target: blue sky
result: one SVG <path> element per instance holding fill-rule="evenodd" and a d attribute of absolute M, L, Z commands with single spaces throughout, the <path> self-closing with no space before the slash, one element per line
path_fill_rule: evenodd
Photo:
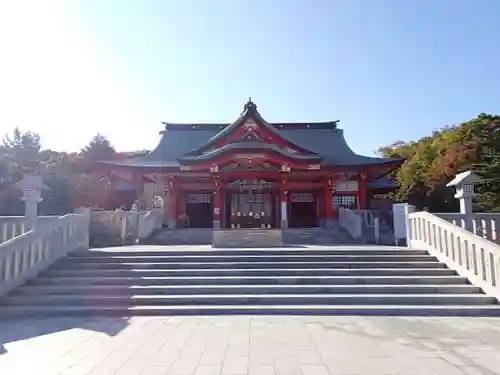
<path fill-rule="evenodd" d="M 106 134 L 119 150 L 154 148 L 162 122 L 230 122 L 237 118 L 247 98 L 251 96 L 267 121 L 318 121 L 339 120 L 348 141 L 356 151 L 370 155 L 380 146 L 399 140 L 417 139 L 442 126 L 471 119 L 481 112 L 500 113 L 500 32 L 500 2 L 495 0 L 150 0 L 35 0 L 3 2 L 0 6 L 0 41 L 3 49 L 0 64 L 0 133 L 8 132 L 15 126 L 39 132 L 45 147 L 72 151 L 84 146 L 97 131 Z"/>

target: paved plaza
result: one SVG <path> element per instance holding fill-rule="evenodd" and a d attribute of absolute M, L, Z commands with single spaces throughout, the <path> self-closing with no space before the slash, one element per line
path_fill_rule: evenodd
<path fill-rule="evenodd" d="M 57 318 L 4 321 L 0 323 L 0 374 L 7 374 L 117 375 L 230 374 L 292 375 L 361 374 L 371 375 L 386 374 L 459 375 L 489 375 L 500 374 L 500 319 L 484 318 L 410 318 L 376 317 L 272 317 L 220 316 L 209 317 L 119 318 Z"/>

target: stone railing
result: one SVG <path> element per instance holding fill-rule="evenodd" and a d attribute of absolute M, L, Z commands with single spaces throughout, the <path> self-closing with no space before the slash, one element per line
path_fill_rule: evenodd
<path fill-rule="evenodd" d="M 161 229 L 163 224 L 163 220 L 164 216 L 163 211 L 160 207 L 160 209 L 153 209 L 142 215 L 140 215 L 138 225 L 138 236 L 139 240 L 146 239 L 150 237 L 155 231 Z"/>
<path fill-rule="evenodd" d="M 493 242 L 500 243 L 500 213 L 472 213 L 472 221 L 471 230 L 474 234 L 487 239 Z M 465 229 L 467 228 L 465 215 L 460 213 L 435 213 L 433 214 L 453 224 Z"/>
<path fill-rule="evenodd" d="M 134 244 L 138 238 L 138 226 L 139 218 L 142 213 L 135 211 L 129 211 L 118 210 L 114 211 L 91 211 L 90 216 L 91 223 L 90 226 L 91 246 L 103 246 Z"/>
<path fill-rule="evenodd" d="M 474 234 L 439 217 L 427 212 L 416 212 L 408 215 L 408 247 L 426 249 L 433 255 L 463 276 L 467 277 L 472 283 L 482 288 L 488 294 L 500 299 L 500 246 Z"/>
<path fill-rule="evenodd" d="M 90 227 L 91 245 L 95 247 L 118 245 L 127 245 L 134 244 L 141 239 L 147 238 L 157 229 L 162 227 L 164 218 L 162 209 L 154 209 L 151 211 L 125 211 L 121 210 L 111 211 L 94 211 L 90 212 L 91 223 Z"/>
<path fill-rule="evenodd" d="M 0 244 L 0 296 L 4 295 L 14 288 L 25 283 L 29 279 L 36 276 L 39 272 L 44 270 L 57 260 L 76 250 L 88 249 L 89 237 L 89 225 L 88 218 L 82 215 L 70 214 L 58 218 L 44 225 L 40 225 L 27 232 Z"/>
<path fill-rule="evenodd" d="M 0 216 L 0 243 L 4 242 L 22 234 L 26 232 L 25 217 L 23 216 Z M 43 225 L 59 218 L 59 216 L 38 216 L 36 225 Z"/>
<path fill-rule="evenodd" d="M 363 221 L 363 217 L 362 215 L 351 210 L 346 208 L 340 207 L 339 210 L 339 225 L 343 228 L 349 232 L 353 239 L 358 239 L 362 238 Z"/>

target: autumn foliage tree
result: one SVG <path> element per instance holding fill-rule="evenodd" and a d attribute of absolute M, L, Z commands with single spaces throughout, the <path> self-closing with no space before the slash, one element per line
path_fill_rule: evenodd
<path fill-rule="evenodd" d="M 417 141 L 407 143 L 399 142 L 379 150 L 382 155 L 404 157 L 406 161 L 396 175 L 399 186 L 393 197 L 401 201 L 408 201 L 420 208 L 426 207 L 430 210 L 436 212 L 456 211 L 458 202 L 453 197 L 453 190 L 445 187 L 455 174 L 468 169 L 473 169 L 485 179 L 486 183 L 478 189 L 477 201 L 478 205 L 477 209 L 494 210 L 500 210 L 500 117 L 486 114 L 481 114 L 474 119 L 455 126 L 448 126 L 432 134 Z"/>

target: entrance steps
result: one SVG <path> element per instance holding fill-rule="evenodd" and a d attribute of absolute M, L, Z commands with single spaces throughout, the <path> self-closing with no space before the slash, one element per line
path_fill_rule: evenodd
<path fill-rule="evenodd" d="M 285 245 L 330 245 L 353 244 L 353 240 L 347 232 L 340 227 L 336 227 L 331 229 L 319 228 L 291 228 L 283 230 L 282 238 Z M 143 243 L 154 245 L 207 245 L 212 244 L 212 229 L 196 228 L 188 229 L 162 229 Z"/>
<path fill-rule="evenodd" d="M 0 315 L 8 316 L 33 315 L 90 315 L 133 316 L 137 315 L 258 314 L 329 315 L 500 316 L 500 306 L 495 298 L 483 294 L 480 288 L 470 284 L 466 278 L 459 276 L 425 251 L 393 247 L 370 246 L 294 247 L 271 249 L 236 249 L 214 250 L 207 246 L 172 250 L 167 247 L 136 246 L 117 250 L 103 249 L 74 253 L 61 260 L 24 286 L 17 289 L 0 303 Z"/>

